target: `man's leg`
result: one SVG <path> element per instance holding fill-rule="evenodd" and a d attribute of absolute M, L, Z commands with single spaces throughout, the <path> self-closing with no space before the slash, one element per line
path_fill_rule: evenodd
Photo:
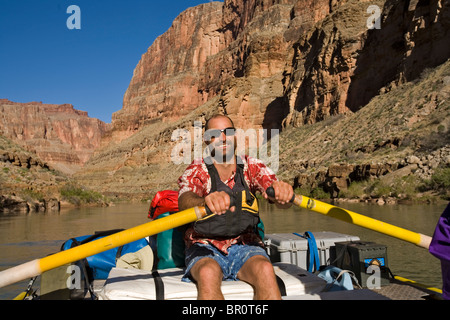
<path fill-rule="evenodd" d="M 223 300 L 224 297 L 221 291 L 221 286 L 223 275 L 222 269 L 218 263 L 214 260 L 210 258 L 203 258 L 194 264 L 190 271 L 191 276 L 196 282 L 198 290 L 198 300 Z"/>
<path fill-rule="evenodd" d="M 241 280 L 244 281 L 252 285 L 255 291 L 254 298 L 256 300 L 280 300 L 281 296 L 272 264 L 266 257 L 259 255 L 255 255 L 246 261 L 236 276 Z"/>

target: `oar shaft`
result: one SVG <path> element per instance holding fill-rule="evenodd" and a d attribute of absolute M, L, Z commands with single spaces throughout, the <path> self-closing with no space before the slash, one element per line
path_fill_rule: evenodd
<path fill-rule="evenodd" d="M 400 239 L 414 244 L 420 247 L 427 249 L 429 248 L 431 241 L 431 237 L 405 229 L 368 217 L 359 214 L 354 212 L 303 196 L 297 195 L 295 198 L 294 203 L 298 206 L 328 216 L 362 227 L 372 230 Z"/>
<path fill-rule="evenodd" d="M 70 249 L 8 269 L 0 272 L 0 288 L 23 280 L 37 276 L 45 272 L 66 264 L 68 264 L 123 245 L 174 228 L 193 222 L 205 216 L 207 211 L 202 207 L 196 207 L 159 219 L 155 220 L 139 226 L 129 229 L 123 231 Z"/>

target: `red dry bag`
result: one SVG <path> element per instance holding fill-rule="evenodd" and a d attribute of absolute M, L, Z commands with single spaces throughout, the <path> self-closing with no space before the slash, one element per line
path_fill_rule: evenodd
<path fill-rule="evenodd" d="M 156 194 L 151 203 L 148 215 L 148 218 L 153 220 L 158 218 L 159 215 L 169 212 L 172 213 L 179 211 L 178 206 L 178 191 L 168 190 L 163 190 L 165 191 L 160 191 Z"/>

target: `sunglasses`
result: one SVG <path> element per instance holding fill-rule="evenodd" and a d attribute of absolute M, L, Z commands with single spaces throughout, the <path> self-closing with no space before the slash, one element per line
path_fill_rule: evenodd
<path fill-rule="evenodd" d="M 235 134 L 236 129 L 232 127 L 228 127 L 230 128 L 220 129 L 210 129 L 206 131 L 204 137 L 206 141 L 210 141 L 212 138 L 216 138 L 220 137 L 223 132 L 227 137 L 234 136 Z"/>

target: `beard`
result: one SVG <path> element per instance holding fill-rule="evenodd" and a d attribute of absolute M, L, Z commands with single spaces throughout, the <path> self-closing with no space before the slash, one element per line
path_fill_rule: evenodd
<path fill-rule="evenodd" d="M 231 163 L 234 161 L 235 153 L 235 145 L 233 141 L 219 141 L 215 143 L 211 143 L 207 148 L 209 149 L 211 157 L 218 163 L 222 164 L 227 163 Z"/>

